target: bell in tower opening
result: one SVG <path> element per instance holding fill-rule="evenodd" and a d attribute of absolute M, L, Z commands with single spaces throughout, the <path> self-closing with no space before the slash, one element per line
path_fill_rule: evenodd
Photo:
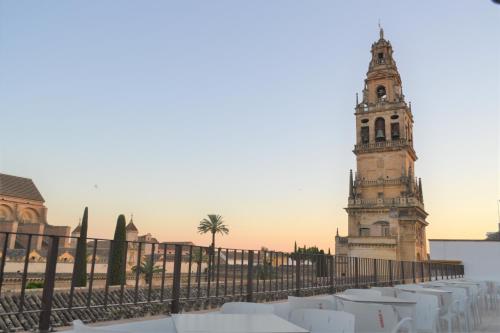
<path fill-rule="evenodd" d="M 427 215 L 424 206 L 421 188 L 415 184 L 414 175 L 416 156 L 413 146 L 413 117 L 411 107 L 406 102 L 402 93 L 402 82 L 395 62 L 391 43 L 385 39 L 381 28 L 379 40 L 372 44 L 371 59 L 366 77 L 361 101 L 356 101 L 355 113 L 356 121 L 356 142 L 353 151 L 356 157 L 357 170 L 355 182 L 351 176 L 347 210 L 348 216 L 348 235 L 342 245 L 347 247 L 345 252 L 349 256 L 413 261 L 419 258 L 427 258 L 425 229 L 428 224 L 426 220 Z"/>

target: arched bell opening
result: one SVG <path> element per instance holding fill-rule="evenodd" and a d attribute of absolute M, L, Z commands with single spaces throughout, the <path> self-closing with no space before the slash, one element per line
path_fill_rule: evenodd
<path fill-rule="evenodd" d="M 377 118 L 375 121 L 375 141 L 378 142 L 384 141 L 386 140 L 385 125 L 385 119 L 383 118 Z"/>
<path fill-rule="evenodd" d="M 381 85 L 376 88 L 376 92 L 378 100 L 383 101 L 385 101 L 387 98 L 386 88 L 383 86 Z"/>

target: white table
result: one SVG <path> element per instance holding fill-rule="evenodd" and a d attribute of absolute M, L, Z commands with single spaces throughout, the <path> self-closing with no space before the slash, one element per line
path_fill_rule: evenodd
<path fill-rule="evenodd" d="M 334 296 L 342 300 L 354 302 L 369 303 L 383 304 L 394 305 L 399 305 L 404 306 L 406 305 L 411 306 L 415 306 L 416 302 L 414 301 L 396 298 L 387 296 L 357 295 L 345 294 L 341 293 L 339 294 L 335 294 Z"/>
<path fill-rule="evenodd" d="M 308 331 L 297 326 L 273 314 L 173 314 L 173 320 L 177 333 L 309 333 Z"/>
<path fill-rule="evenodd" d="M 447 313 L 449 308 L 451 307 L 452 301 L 452 292 L 444 290 L 431 288 L 406 288 L 403 286 L 397 288 L 400 290 L 407 292 L 418 293 L 430 295 L 437 296 L 439 301 L 440 313 Z"/>
<path fill-rule="evenodd" d="M 369 303 L 389 305 L 393 307 L 398 314 L 401 319 L 407 317 L 409 317 L 413 319 L 412 323 L 413 331 L 417 330 L 415 326 L 416 316 L 416 302 L 414 301 L 396 298 L 396 297 L 383 296 L 361 295 L 356 295 L 346 294 L 341 293 L 333 295 L 341 300 L 353 302 L 364 303 Z"/>

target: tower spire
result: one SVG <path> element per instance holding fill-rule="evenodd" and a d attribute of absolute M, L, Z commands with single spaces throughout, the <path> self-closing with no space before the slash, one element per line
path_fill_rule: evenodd
<path fill-rule="evenodd" d="M 380 20 L 379 18 L 378 25 L 379 29 L 380 39 L 384 39 L 384 31 L 381 25 Z"/>

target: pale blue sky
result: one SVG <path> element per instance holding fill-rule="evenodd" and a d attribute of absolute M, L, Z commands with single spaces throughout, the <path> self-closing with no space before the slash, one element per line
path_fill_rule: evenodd
<path fill-rule="evenodd" d="M 477 238 L 496 228 L 496 201 L 498 197 L 499 61 L 500 7 L 489 1 L 125 1 L 0 1 L 0 172 L 33 178 L 47 201 L 50 223 L 75 225 L 85 205 L 90 206 L 91 234 L 110 238 L 118 213 L 133 214 L 141 232 L 151 232 L 162 240 L 192 240 L 209 243 L 208 237 L 195 235 L 197 222 L 207 213 L 223 214 L 231 228 L 231 234 L 220 241 L 223 246 L 289 249 L 294 242 L 331 248 L 336 226 L 345 233 L 348 170 L 355 167 L 353 110 L 356 93 L 362 89 L 372 42 L 378 38 L 377 22 L 380 18 L 387 38 L 392 42 L 406 97 L 412 102 L 415 121 L 416 175 L 422 177 L 426 207 L 430 215 L 428 237 Z"/>

